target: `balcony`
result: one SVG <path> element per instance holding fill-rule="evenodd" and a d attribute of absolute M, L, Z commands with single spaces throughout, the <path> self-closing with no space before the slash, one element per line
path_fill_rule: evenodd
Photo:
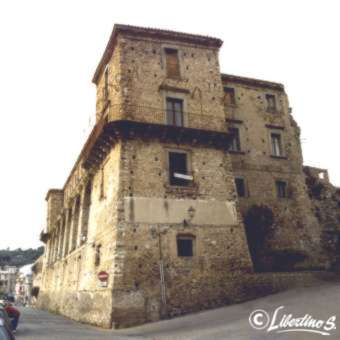
<path fill-rule="evenodd" d="M 128 120 L 146 123 L 168 125 L 166 120 L 167 114 L 166 109 L 147 106 L 130 105 L 116 105 L 108 104 L 103 113 L 103 117 L 107 117 L 108 121 Z M 219 112 L 220 116 L 206 113 L 183 111 L 183 120 L 184 122 L 183 127 L 209 130 L 213 131 L 226 132 L 225 118 L 223 111 Z"/>
<path fill-rule="evenodd" d="M 107 105 L 102 117 L 97 123 L 93 129 L 82 151 L 83 168 L 87 169 L 98 166 L 106 156 L 114 143 L 121 139 L 130 139 L 139 138 L 148 140 L 153 139 L 157 139 L 161 142 L 191 145 L 203 145 L 207 147 L 217 148 L 226 150 L 230 142 L 231 135 L 227 133 L 227 129 L 224 117 L 217 117 L 212 115 L 184 112 L 183 114 L 184 126 L 170 125 L 166 123 L 166 112 L 164 109 L 141 106 L 129 105 Z"/>

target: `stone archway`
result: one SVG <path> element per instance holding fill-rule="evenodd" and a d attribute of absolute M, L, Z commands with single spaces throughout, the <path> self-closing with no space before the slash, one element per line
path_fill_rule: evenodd
<path fill-rule="evenodd" d="M 266 240 L 272 235 L 274 220 L 274 215 L 271 209 L 264 205 L 254 205 L 249 208 L 244 217 L 244 221 L 249 250 L 252 258 L 253 264 L 255 271 L 264 271 L 269 269 L 266 263 Z"/>

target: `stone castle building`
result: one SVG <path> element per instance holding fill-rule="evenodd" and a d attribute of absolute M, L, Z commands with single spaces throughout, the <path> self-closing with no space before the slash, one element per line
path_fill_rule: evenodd
<path fill-rule="evenodd" d="M 92 80 L 97 87 L 96 123 L 62 189 L 50 189 L 46 197 L 48 209 L 47 227 L 40 237 L 46 244 L 38 304 L 42 307 L 57 311 L 75 319 L 107 327 L 123 327 L 199 310 L 249 298 L 266 276 L 274 284 L 274 276 L 254 273 L 264 271 L 324 269 L 330 267 L 335 248 L 336 222 L 332 220 L 333 230 L 324 237 L 324 224 L 315 214 L 315 205 L 306 185 L 299 136 L 299 129 L 291 115 L 287 97 L 282 84 L 221 74 L 219 66 L 218 53 L 222 43 L 220 39 L 182 33 L 121 25 L 116 25 Z"/>

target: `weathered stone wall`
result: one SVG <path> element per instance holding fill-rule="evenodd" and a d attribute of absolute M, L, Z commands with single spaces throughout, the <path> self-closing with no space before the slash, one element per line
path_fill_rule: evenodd
<path fill-rule="evenodd" d="M 332 281 L 339 281 L 339 274 L 325 271 L 302 271 L 300 272 L 282 272 L 260 273 L 255 273 L 243 276 L 239 283 L 238 289 L 236 294 L 241 301 L 253 299 L 263 296 L 276 293 L 290 289 L 295 288 L 318 286 L 321 284 L 326 284 Z"/>
<path fill-rule="evenodd" d="M 109 106 L 121 106 L 122 102 L 122 85 L 123 79 L 127 76 L 122 73 L 122 59 L 121 44 L 120 39 L 116 45 L 115 50 L 107 64 L 107 65 L 97 84 L 96 107 L 96 120 L 97 122 L 106 115 L 109 115 Z"/>
<path fill-rule="evenodd" d="M 172 315 L 219 305 L 231 297 L 226 286 L 238 273 L 252 270 L 243 227 L 235 205 L 235 189 L 229 156 L 225 151 L 207 147 L 166 143 L 159 140 L 130 140 L 124 141 L 121 162 L 121 183 L 120 200 L 131 198 L 122 208 L 119 220 L 119 241 L 123 258 L 122 276 L 116 280 L 113 293 L 113 318 L 116 328 L 158 319 L 166 315 Z M 152 123 L 166 124 L 166 96 L 183 99 L 184 108 L 184 127 L 226 131 L 225 115 L 222 103 L 223 94 L 216 48 L 209 48 L 181 42 L 124 36 L 119 38 L 122 58 L 122 91 L 124 110 L 127 119 Z M 184 207 L 190 200 L 203 202 L 195 213 L 201 216 L 198 221 L 175 221 L 169 217 L 164 219 L 161 211 L 156 211 L 148 222 L 137 213 L 137 204 L 164 206 L 168 213 L 176 204 Z M 192 185 L 185 187 L 174 187 L 169 184 L 168 159 L 167 151 L 179 149 L 188 153 L 189 166 L 194 179 Z M 164 50 L 167 46 L 178 50 L 181 76 L 177 79 L 167 78 Z M 187 234 L 195 236 L 195 254 L 193 258 L 181 258 L 177 256 L 176 235 Z M 230 220 L 226 214 L 209 223 L 205 222 L 212 210 L 219 202 L 232 203 L 235 217 Z M 117 119 L 114 107 L 110 119 Z"/>
<path fill-rule="evenodd" d="M 91 202 L 89 217 L 87 242 L 81 244 L 78 236 L 76 249 L 68 252 L 60 258 L 56 257 L 44 264 L 42 285 L 39 296 L 38 305 L 49 310 L 56 311 L 77 320 L 91 323 L 106 327 L 111 327 L 112 301 L 112 288 L 114 283 L 116 246 L 117 206 L 118 202 L 117 198 L 119 183 L 119 169 L 120 147 L 118 143 L 111 151 L 105 160 L 102 169 L 98 169 L 93 175 L 92 183 Z M 108 287 L 100 287 L 97 275 L 101 271 L 106 271 L 109 275 Z M 99 250 L 99 258 L 96 262 L 96 254 Z M 81 222 L 81 209 L 79 220 Z"/>
<path fill-rule="evenodd" d="M 118 37 L 119 52 L 121 56 L 120 94 L 122 98 L 124 118 L 153 123 L 166 123 L 165 110 L 165 98 L 169 96 L 184 99 L 184 120 L 186 126 L 213 130 L 226 131 L 225 117 L 221 103 L 223 94 L 220 75 L 217 49 L 175 41 L 170 41 L 145 38 L 137 38 L 130 36 Z M 178 48 L 181 76 L 176 79 L 168 78 L 166 74 L 165 58 L 164 51 L 165 47 Z M 110 120 L 121 119 L 121 115 L 116 106 L 112 106 Z"/>
<path fill-rule="evenodd" d="M 97 85 L 96 117 L 97 123 L 57 199 L 50 198 L 48 212 L 49 230 L 42 274 L 42 282 L 38 303 L 41 307 L 59 312 L 74 319 L 106 327 L 125 327 L 184 313 L 217 306 L 284 289 L 305 279 L 307 285 L 312 274 L 254 274 L 242 217 L 253 204 L 264 204 L 271 208 L 275 214 L 274 233 L 265 246 L 271 251 L 293 250 L 307 255 L 307 259 L 292 269 L 326 266 L 326 256 L 321 249 L 321 226 L 312 212 L 313 204 L 308 196 L 302 166 L 302 156 L 299 138 L 299 129 L 289 113 L 288 100 L 283 87 L 253 80 L 237 81 L 235 77 L 221 76 L 218 59 L 218 41 L 156 30 L 136 29 L 131 33 L 127 27 L 118 29 L 111 39 L 94 80 Z M 226 148 L 208 141 L 181 138 L 189 131 L 198 135 L 208 131 L 210 136 L 220 135 L 236 125 L 240 129 L 241 152 L 227 153 Z M 178 150 L 187 153 L 188 171 L 193 178 L 189 185 L 182 187 L 169 185 L 169 152 Z M 173 135 L 166 138 L 166 96 L 183 100 L 183 127 L 171 127 Z M 178 50 L 180 76 L 171 78 L 166 75 L 165 47 Z M 134 130 L 119 132 L 113 122 L 122 120 L 149 123 L 144 132 L 137 136 Z M 178 235 L 190 236 L 193 241 L 193 256 L 178 257 L 177 240 Z M 284 157 L 271 157 L 270 131 L 279 132 L 283 139 Z M 241 176 L 246 180 L 249 196 L 237 198 L 234 180 L 235 176 Z M 223 85 L 234 87 L 236 96 L 234 104 L 224 107 Z M 288 196 L 278 200 L 274 180 L 285 180 L 288 184 Z M 277 104 L 276 112 L 267 112 L 265 94 L 275 95 Z M 106 287 L 99 285 L 97 275 L 101 270 L 110 274 Z M 147 135 L 152 123 L 165 134 Z"/>
<path fill-rule="evenodd" d="M 312 201 L 313 209 L 313 213 L 322 227 L 322 233 L 321 242 L 322 250 L 328 255 L 329 261 L 329 266 L 338 270 L 340 261 L 340 188 L 334 186 L 330 183 L 327 170 L 308 166 L 303 167 L 305 178 L 309 196 Z"/>
<path fill-rule="evenodd" d="M 49 232 L 53 229 L 56 224 L 59 213 L 63 206 L 64 194 L 62 190 L 52 189 L 50 190 L 49 190 L 46 197 L 47 205 L 47 232 Z"/>
<path fill-rule="evenodd" d="M 327 265 L 326 259 L 320 248 L 321 236 L 321 227 L 312 212 L 312 205 L 308 196 L 302 166 L 302 155 L 299 136 L 300 131 L 289 111 L 288 99 L 283 89 L 240 83 L 225 76 L 223 81 L 225 86 L 235 89 L 235 104 L 225 107 L 226 116 L 230 121 L 231 126 L 239 128 L 241 152 L 231 152 L 234 176 L 244 178 L 248 191 L 246 197 L 239 197 L 240 208 L 244 217 L 252 205 L 265 205 L 271 208 L 274 213 L 275 219 L 272 235 L 267 239 L 268 257 L 270 263 L 270 253 L 286 251 L 298 252 L 307 256 L 305 260 L 295 265 L 304 268 L 319 268 Z M 274 132 L 281 135 L 282 141 L 283 157 L 272 157 L 270 134 Z M 276 179 L 287 183 L 287 198 L 278 198 L 275 184 Z M 266 94 L 275 95 L 277 109 L 273 112 L 267 112 Z M 268 263 L 268 269 L 272 266 Z"/>
<path fill-rule="evenodd" d="M 138 213 L 133 213 L 133 219 L 127 221 L 122 213 L 119 225 L 123 232 L 120 239 L 124 252 L 124 260 L 122 276 L 114 288 L 114 319 L 116 327 L 156 320 L 165 315 L 173 315 L 220 305 L 233 297 L 226 287 L 241 273 L 252 269 L 243 227 L 237 215 L 228 221 L 228 215 L 223 215 L 218 221 L 202 224 L 190 220 L 189 216 L 184 216 L 188 222 L 167 223 L 163 221 L 158 210 L 153 213 L 158 219 L 150 217 L 150 223 L 140 222 Z M 122 197 L 142 198 L 154 202 L 161 199 L 166 210 L 170 210 L 176 199 L 182 199 L 184 205 L 187 200 L 195 202 L 206 202 L 208 208 L 204 211 L 195 211 L 196 215 L 202 214 L 201 219 L 206 215 L 208 221 L 211 208 L 219 202 L 233 202 L 235 195 L 233 177 L 230 171 L 230 163 L 228 155 L 222 151 L 211 148 L 193 147 L 169 144 L 162 144 L 156 141 L 129 140 L 124 145 L 122 155 L 124 159 L 121 175 Z M 169 185 L 167 166 L 167 149 L 182 148 L 190 152 L 194 178 L 194 186 L 185 188 L 174 188 Z M 176 235 L 187 234 L 195 236 L 195 252 L 193 258 L 181 258 L 177 256 Z M 160 263 L 163 265 L 166 302 L 162 301 Z"/>

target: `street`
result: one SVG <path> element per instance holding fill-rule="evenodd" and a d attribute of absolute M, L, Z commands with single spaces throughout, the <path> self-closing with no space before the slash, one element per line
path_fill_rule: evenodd
<path fill-rule="evenodd" d="M 275 331 L 255 330 L 249 325 L 249 317 L 251 312 L 258 309 L 266 310 L 271 316 L 275 309 L 283 305 L 285 313 L 297 318 L 309 313 L 314 319 L 326 320 L 335 315 L 340 314 L 339 298 L 340 294 L 340 283 L 325 283 L 319 286 L 297 289 L 273 295 L 236 305 L 229 306 L 173 319 L 121 330 L 105 330 L 75 322 L 60 316 L 29 308 L 21 308 L 22 318 L 17 333 L 17 340 L 64 340 L 125 339 L 219 339 L 242 340 L 284 339 L 295 340 L 310 340 L 325 339 L 325 336 L 310 331 L 279 333 Z M 331 339 L 338 339 L 339 335 L 335 329 L 329 331 Z"/>

